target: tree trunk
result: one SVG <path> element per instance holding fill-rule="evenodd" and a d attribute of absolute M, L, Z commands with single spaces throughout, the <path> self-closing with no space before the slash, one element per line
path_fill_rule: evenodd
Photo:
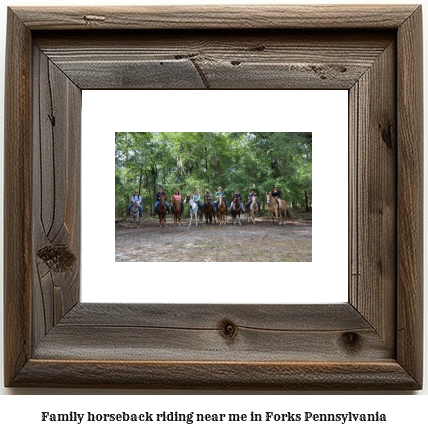
<path fill-rule="evenodd" d="M 209 184 L 209 180 L 208 165 L 208 153 L 206 145 L 205 148 L 205 168 L 207 180 L 207 184 Z"/>
<path fill-rule="evenodd" d="M 309 212 L 309 202 L 308 197 L 307 190 L 304 190 L 305 200 L 305 204 L 306 212 Z"/>
<path fill-rule="evenodd" d="M 157 171 L 155 166 L 152 166 L 152 171 L 153 189 L 153 197 L 155 197 L 157 188 L 156 189 L 157 179 Z"/>

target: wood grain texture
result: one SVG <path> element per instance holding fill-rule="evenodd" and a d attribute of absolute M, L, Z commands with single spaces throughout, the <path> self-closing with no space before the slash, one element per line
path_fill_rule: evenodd
<path fill-rule="evenodd" d="M 10 10 L 8 15 L 6 60 L 5 79 L 5 142 L 4 165 L 5 186 L 4 191 L 4 253 L 4 301 L 5 341 L 4 348 L 5 356 L 4 371 L 5 383 L 8 384 L 22 368 L 30 356 L 31 337 L 30 324 L 31 300 L 30 296 L 32 283 L 31 264 L 32 249 L 30 232 L 31 224 L 31 193 L 30 166 L 31 156 L 30 149 L 31 131 L 30 127 L 31 111 L 30 99 L 31 89 L 31 40 L 29 31 Z"/>
<path fill-rule="evenodd" d="M 150 8 L 16 8 L 9 10 L 7 47 L 5 155 L 5 331 L 5 382 L 7 386 L 28 386 L 261 389 L 417 389 L 422 387 L 422 102 L 421 10 L 415 6 L 387 6 Z M 80 93 L 83 88 L 243 88 L 349 88 L 350 203 L 349 303 L 334 305 L 107 305 L 79 303 L 80 216 Z M 23 190 L 30 213 L 19 212 Z"/>
<path fill-rule="evenodd" d="M 81 112 L 81 91 L 44 55 L 34 46 L 33 55 L 33 93 L 34 97 L 33 118 L 33 158 L 32 201 L 33 223 L 32 232 L 34 249 L 36 253 L 33 258 L 34 285 L 33 296 L 33 309 L 44 314 L 33 317 L 33 346 L 37 345 L 50 329 L 56 325 L 79 300 L 80 277 L 78 257 L 80 253 L 80 134 Z"/>
<path fill-rule="evenodd" d="M 321 305 L 298 305 L 294 306 L 260 305 L 110 305 L 80 304 L 41 342 L 33 354 L 33 358 L 44 359 L 96 360 L 199 361 L 299 361 L 342 361 L 351 362 L 375 359 L 392 359 L 395 353 L 388 349 L 377 332 L 348 304 L 327 306 Z M 233 327 L 233 333 L 227 333 L 227 327 Z"/>
<path fill-rule="evenodd" d="M 351 272 L 350 302 L 378 332 L 387 347 L 395 349 L 396 309 L 395 295 L 396 291 L 396 222 L 397 144 L 396 105 L 396 85 L 395 64 L 396 52 L 395 43 L 391 42 L 374 64 L 360 79 L 350 93 L 350 123 L 353 133 L 350 137 L 350 173 L 351 193 L 350 224 Z"/>
<path fill-rule="evenodd" d="M 130 89 L 134 88 L 157 89 L 167 88 L 172 89 L 349 89 L 372 65 L 394 38 L 394 34 L 390 31 L 371 33 L 366 30 L 362 32 L 280 31 L 262 31 L 244 34 L 240 31 L 212 31 L 155 32 L 123 33 L 119 38 L 117 32 L 104 34 L 98 38 L 90 37 L 89 32 L 82 32 L 80 37 L 63 37 L 56 32 L 35 37 L 35 44 L 81 89 Z"/>
<path fill-rule="evenodd" d="M 14 7 L 13 10 L 27 27 L 33 30 L 98 29 L 228 29 L 232 28 L 249 29 L 320 28 L 324 29 L 337 28 L 356 28 L 397 29 L 416 9 L 417 5 L 278 5 L 265 6 L 257 5 L 231 6 L 223 5 L 201 6 L 123 7 L 50 7 L 37 9 L 28 7 Z"/>
<path fill-rule="evenodd" d="M 372 328 L 358 312 L 349 303 L 325 305 L 295 304 L 287 305 L 266 305 L 191 304 L 187 305 L 179 304 L 118 304 L 78 303 L 61 322 L 65 325 L 112 326 L 120 326 L 182 328 L 217 330 L 224 321 L 229 321 L 238 325 L 256 329 L 277 330 L 291 330 L 348 331 L 352 329 L 362 329 L 367 330 Z"/>
<path fill-rule="evenodd" d="M 423 162 L 423 80 L 422 49 L 422 9 L 421 7 L 399 28 L 397 41 L 399 50 L 397 65 L 398 83 L 397 95 L 398 107 L 398 138 L 400 145 L 398 152 L 398 268 L 397 298 L 399 306 L 397 322 L 397 358 L 404 368 L 421 384 L 422 380 L 423 360 L 422 336 L 423 324 Z"/>
<path fill-rule="evenodd" d="M 393 361 L 378 361 L 362 363 L 310 363 L 306 362 L 296 363 L 278 362 L 274 363 L 250 362 L 131 362 L 113 362 L 97 360 L 91 362 L 72 360 L 63 361 L 53 360 L 31 360 L 21 371 L 14 381 L 16 386 L 30 386 L 123 388 L 166 389 L 176 388 L 183 389 L 202 389 L 243 390 L 241 389 L 259 390 L 392 390 L 396 389 L 407 390 L 418 389 L 418 385 L 399 364 Z"/>

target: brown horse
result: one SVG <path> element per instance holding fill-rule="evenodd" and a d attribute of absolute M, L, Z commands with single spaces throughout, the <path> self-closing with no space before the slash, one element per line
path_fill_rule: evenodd
<path fill-rule="evenodd" d="M 158 206 L 156 211 L 159 217 L 159 219 L 160 227 L 164 226 L 165 228 L 166 224 L 166 221 L 167 207 L 165 203 L 165 196 L 161 196 L 160 198 L 160 202 Z"/>
<path fill-rule="evenodd" d="M 174 226 L 175 228 L 177 221 L 180 227 L 181 225 L 181 216 L 182 212 L 181 203 L 179 202 L 172 196 L 171 199 L 171 208 L 173 213 L 174 219 Z"/>
<path fill-rule="evenodd" d="M 226 224 L 226 205 L 224 201 L 222 196 L 219 196 L 218 200 L 217 209 L 217 220 L 219 220 L 220 224 Z"/>
<path fill-rule="evenodd" d="M 214 208 L 212 202 L 205 197 L 204 199 L 203 210 L 205 217 L 206 221 L 206 225 L 208 225 L 208 219 L 211 226 L 212 223 L 212 219 L 214 218 L 214 222 L 216 225 L 216 220 Z"/>
<path fill-rule="evenodd" d="M 238 223 L 239 221 L 239 225 L 241 225 L 241 213 L 243 214 L 241 206 L 241 201 L 239 198 L 235 198 L 234 200 L 233 198 L 233 204 L 231 210 L 231 212 L 233 220 L 234 225 L 236 225 L 236 220 L 237 216 L 239 218 Z"/>
<path fill-rule="evenodd" d="M 293 219 L 288 209 L 288 204 L 286 201 L 279 198 L 278 197 L 277 202 L 273 196 L 272 198 L 271 192 L 266 193 L 266 197 L 268 209 L 270 212 L 272 219 L 272 226 L 276 223 L 278 226 L 278 216 L 280 220 L 279 225 L 286 224 L 286 215 L 291 219 Z"/>

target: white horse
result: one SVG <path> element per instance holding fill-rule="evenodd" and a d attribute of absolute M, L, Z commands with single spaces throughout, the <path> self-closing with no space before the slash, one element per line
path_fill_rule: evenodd
<path fill-rule="evenodd" d="M 186 196 L 185 200 L 184 200 L 183 204 L 189 204 L 190 206 L 190 221 L 189 226 L 191 225 L 192 221 L 192 217 L 194 217 L 195 218 L 196 226 L 198 225 L 198 204 L 189 197 L 191 196 Z"/>
<path fill-rule="evenodd" d="M 258 210 L 257 198 L 254 195 L 252 198 L 252 202 L 249 207 L 248 220 L 248 224 L 250 221 L 250 216 L 252 219 L 254 225 L 255 223 L 255 221 Z"/>
<path fill-rule="evenodd" d="M 139 224 L 140 218 L 140 201 L 136 200 L 133 204 L 130 210 L 131 219 L 135 222 Z"/>

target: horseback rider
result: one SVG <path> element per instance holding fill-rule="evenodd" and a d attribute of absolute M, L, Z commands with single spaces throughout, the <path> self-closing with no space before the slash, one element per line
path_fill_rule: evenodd
<path fill-rule="evenodd" d="M 275 200 L 278 205 L 279 203 L 278 199 L 281 199 L 281 193 L 278 189 L 278 186 L 275 186 L 274 189 L 273 193 L 272 191 L 272 196 Z"/>
<path fill-rule="evenodd" d="M 236 189 L 235 192 L 232 197 L 232 202 L 230 208 L 230 212 L 232 208 L 234 202 L 236 202 L 236 199 L 240 198 L 241 207 L 244 214 L 245 212 L 245 211 L 241 195 L 240 194 L 238 189 Z"/>
<path fill-rule="evenodd" d="M 184 206 L 182 202 L 181 201 L 181 196 L 179 192 L 179 190 L 176 190 L 173 196 L 174 199 L 180 204 L 181 208 L 181 213 L 184 213 Z"/>
<path fill-rule="evenodd" d="M 247 213 L 248 212 L 250 204 L 251 204 L 252 200 L 253 197 L 257 197 L 256 193 L 255 193 L 254 189 L 251 189 L 248 197 L 248 201 L 245 207 L 247 209 Z M 260 204 L 257 200 L 256 202 L 258 206 L 258 212 L 260 212 L 261 211 Z"/>
<path fill-rule="evenodd" d="M 134 203 L 134 202 L 139 201 L 140 203 L 139 210 L 140 208 L 140 217 L 144 216 L 143 215 L 142 204 L 142 199 L 137 190 L 136 190 L 134 195 L 133 195 L 131 199 L 131 203 L 128 207 L 126 211 L 126 215 L 130 215 L 130 210 Z"/>
<path fill-rule="evenodd" d="M 162 190 L 164 189 L 160 188 L 158 193 L 156 194 L 155 199 L 156 197 L 156 202 L 154 208 L 153 215 L 156 215 L 157 208 L 161 200 L 161 196 L 165 198 L 165 203 L 168 211 L 168 215 L 170 212 L 170 208 L 168 202 L 167 203 L 166 198 L 167 194 Z"/>
<path fill-rule="evenodd" d="M 225 202 L 226 208 L 226 212 L 228 208 L 228 203 L 225 197 L 225 193 L 223 192 L 221 187 L 218 187 L 215 195 L 216 199 L 216 201 L 214 204 L 217 211 L 219 199 L 219 197 L 222 197 L 224 202 Z"/>
<path fill-rule="evenodd" d="M 198 207 L 199 211 L 202 211 L 202 205 L 200 201 L 200 196 L 199 191 L 200 190 L 196 189 L 194 194 L 193 197 L 193 201 L 198 204 Z"/>
<path fill-rule="evenodd" d="M 214 210 L 214 204 L 212 200 L 212 194 L 208 188 L 207 187 L 205 194 L 204 199 L 208 199 L 206 200 L 209 201 L 212 205 Z"/>

